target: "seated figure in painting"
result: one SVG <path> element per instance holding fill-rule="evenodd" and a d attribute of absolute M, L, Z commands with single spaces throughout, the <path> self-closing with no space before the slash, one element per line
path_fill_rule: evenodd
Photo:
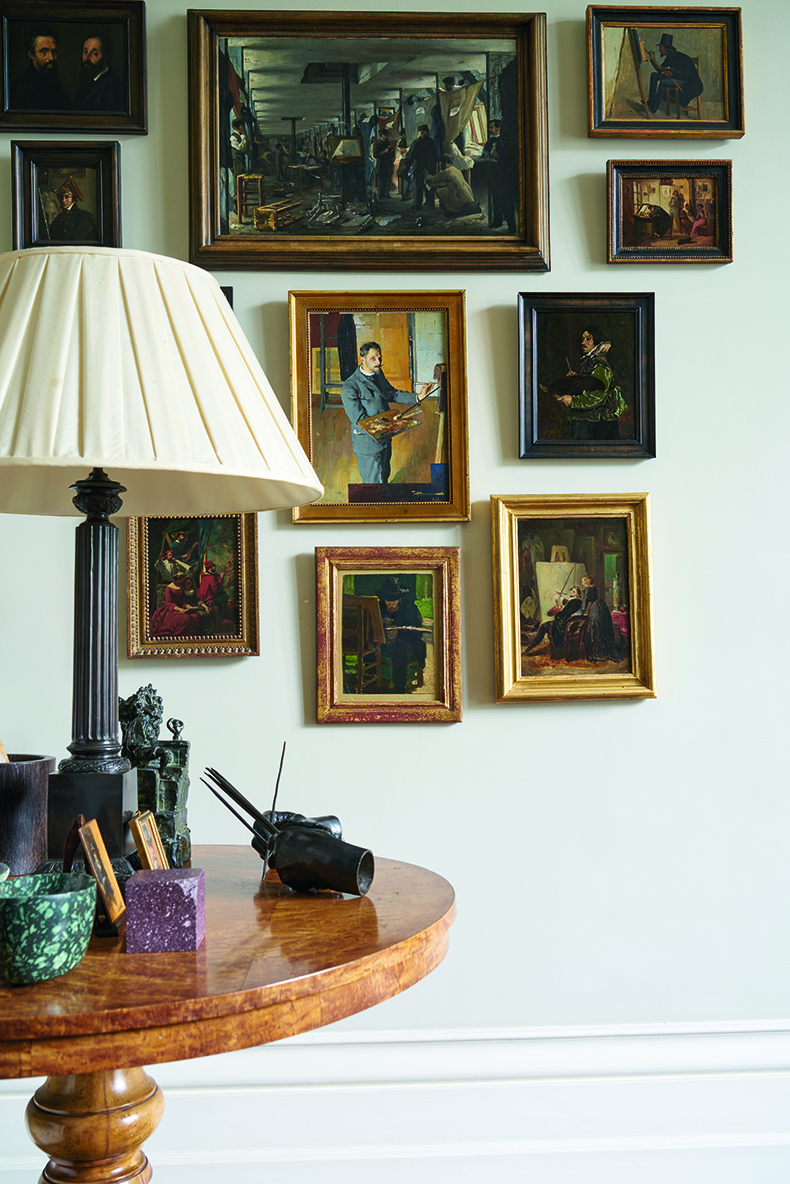
<path fill-rule="evenodd" d="M 165 588 L 164 602 L 152 615 L 150 625 L 150 637 L 175 637 L 199 635 L 201 628 L 201 613 L 199 609 L 193 581 L 186 572 L 174 576 L 173 580 Z"/>
<path fill-rule="evenodd" d="M 418 684 L 421 680 L 427 652 L 422 617 L 417 606 L 394 577 L 385 579 L 378 593 L 386 641 L 381 647 L 381 658 L 389 658 L 391 664 L 393 693 L 402 694 L 407 693 L 407 682 L 408 668 L 411 663 L 416 663 L 418 668 Z"/>
<path fill-rule="evenodd" d="M 565 635 L 570 619 L 582 609 L 582 591 L 577 585 L 570 589 L 569 597 L 562 597 L 561 602 L 548 611 L 550 618 L 541 624 L 536 635 L 525 649 L 525 654 L 529 653 L 535 649 L 544 639 L 549 638 L 553 649 L 559 651 L 564 647 Z"/>

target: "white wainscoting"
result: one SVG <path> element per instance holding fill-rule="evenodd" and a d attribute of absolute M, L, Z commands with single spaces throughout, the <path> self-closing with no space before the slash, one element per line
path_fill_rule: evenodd
<path fill-rule="evenodd" d="M 259 1169 L 267 1184 L 430 1184 L 470 1181 L 500 1184 L 786 1184 L 790 1177 L 790 1021 L 771 1023 L 438 1032 L 362 1033 L 327 1030 L 245 1052 L 152 1068 L 167 1097 L 164 1121 L 147 1146 L 157 1184 L 212 1184 L 255 1179 Z M 32 1184 L 44 1162 L 23 1131 L 24 1106 L 37 1082 L 0 1082 L 0 1184 Z"/>

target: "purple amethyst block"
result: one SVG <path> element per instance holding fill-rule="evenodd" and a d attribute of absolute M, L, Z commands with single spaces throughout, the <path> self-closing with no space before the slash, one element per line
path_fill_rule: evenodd
<path fill-rule="evenodd" d="M 165 870 L 142 870 L 135 873 L 126 883 L 126 953 L 180 952 L 197 950 L 205 937 L 205 880 L 203 868 L 177 868 Z"/>

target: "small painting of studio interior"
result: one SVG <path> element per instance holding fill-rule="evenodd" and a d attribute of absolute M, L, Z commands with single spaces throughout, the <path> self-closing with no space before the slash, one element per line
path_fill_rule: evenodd
<path fill-rule="evenodd" d="M 522 677 L 595 673 L 621 673 L 631 671 L 629 588 L 628 583 L 628 548 L 625 521 L 617 518 L 551 519 L 525 519 L 519 522 L 519 568 Z"/>

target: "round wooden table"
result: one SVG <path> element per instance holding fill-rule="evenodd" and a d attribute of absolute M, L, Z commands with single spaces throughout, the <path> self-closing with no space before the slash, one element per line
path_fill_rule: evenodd
<path fill-rule="evenodd" d="M 125 954 L 124 938 L 92 938 L 85 960 L 66 976 L 27 987 L 0 987 L 0 1078 L 48 1077 L 27 1106 L 26 1121 L 33 1141 L 51 1158 L 40 1181 L 141 1184 L 152 1177 L 142 1145 L 159 1123 L 164 1104 L 160 1089 L 141 1066 L 242 1049 L 320 1027 L 397 995 L 430 973 L 443 960 L 455 911 L 453 890 L 445 879 L 423 868 L 379 859 L 369 896 L 353 899 L 331 893 L 295 894 L 278 882 L 261 881 L 262 863 L 250 847 L 199 846 L 193 849 L 192 866 L 205 868 L 206 936 L 197 953 Z"/>

